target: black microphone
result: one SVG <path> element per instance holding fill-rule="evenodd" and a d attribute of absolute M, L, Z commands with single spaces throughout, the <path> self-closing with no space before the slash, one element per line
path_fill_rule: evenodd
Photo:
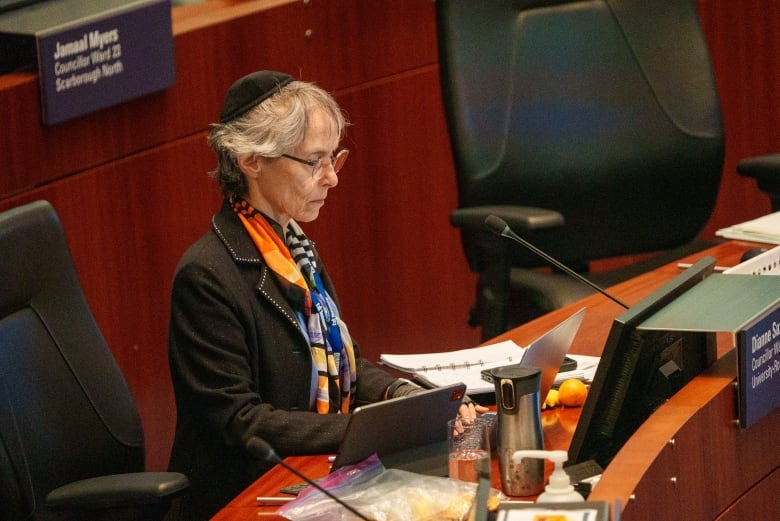
<path fill-rule="evenodd" d="M 372 521 L 354 508 L 318 484 L 313 480 L 307 477 L 284 461 L 264 439 L 258 437 L 254 437 L 247 443 L 247 448 L 252 455 L 256 457 L 273 463 L 282 465 L 283 467 L 318 490 L 337 503 L 348 510 L 359 518 L 365 521 Z"/>
<path fill-rule="evenodd" d="M 629 310 L 628 306 L 610 294 L 588 279 L 552 257 L 517 235 L 507 224 L 503 219 L 491 214 L 485 219 L 485 226 L 493 232 L 497 234 L 508 238 L 514 240 L 544 259 L 553 265 L 579 281 L 589 286 L 624 308 Z"/>

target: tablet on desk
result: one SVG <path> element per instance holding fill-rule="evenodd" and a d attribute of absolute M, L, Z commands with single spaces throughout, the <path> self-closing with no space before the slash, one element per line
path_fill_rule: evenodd
<path fill-rule="evenodd" d="M 444 476 L 448 475 L 447 458 L 447 421 L 456 417 L 466 390 L 465 384 L 460 383 L 428 390 L 421 393 L 374 403 L 356 408 L 352 414 L 331 469 L 335 470 L 346 465 L 355 464 L 376 453 L 386 468 L 396 468 L 423 474 Z"/>

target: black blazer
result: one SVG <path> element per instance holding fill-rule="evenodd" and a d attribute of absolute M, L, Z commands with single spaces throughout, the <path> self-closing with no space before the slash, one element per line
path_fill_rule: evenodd
<path fill-rule="evenodd" d="M 309 409 L 312 363 L 308 345 L 280 286 L 234 212 L 226 203 L 212 221 L 213 229 L 187 250 L 177 267 L 173 283 L 169 338 L 169 359 L 178 415 L 170 469 L 186 473 L 191 481 L 191 491 L 184 515 L 187 519 L 207 519 L 271 466 L 250 456 L 245 447 L 252 436 L 260 436 L 269 442 L 281 456 L 335 452 L 348 420 L 348 415 L 338 414 L 321 415 Z M 387 388 L 395 379 L 360 356 L 356 345 L 357 371 L 356 404 L 383 400 Z M 336 295 L 326 271 L 318 261 L 326 290 L 336 301 Z"/>

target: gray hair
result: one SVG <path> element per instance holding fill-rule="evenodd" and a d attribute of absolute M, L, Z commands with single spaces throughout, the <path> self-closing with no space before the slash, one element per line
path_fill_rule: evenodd
<path fill-rule="evenodd" d="M 238 166 L 238 157 L 247 154 L 257 154 L 265 157 L 274 158 L 297 147 L 304 140 L 310 116 L 315 109 L 321 109 L 331 116 L 336 126 L 340 142 L 348 122 L 332 95 L 312 83 L 300 81 L 293 81 L 280 89 L 276 94 L 265 100 L 242 116 L 227 123 L 213 124 L 206 140 L 217 156 L 217 168 L 209 173 L 217 182 L 222 193 L 226 198 L 233 199 L 244 197 L 247 192 L 247 184 L 243 173 Z"/>

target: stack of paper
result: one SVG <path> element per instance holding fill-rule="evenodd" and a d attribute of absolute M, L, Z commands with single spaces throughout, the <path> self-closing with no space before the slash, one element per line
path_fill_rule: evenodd
<path fill-rule="evenodd" d="M 776 212 L 759 218 L 718 230 L 716 235 L 731 239 L 740 240 L 744 240 L 774 244 L 780 244 L 780 212 Z"/>

